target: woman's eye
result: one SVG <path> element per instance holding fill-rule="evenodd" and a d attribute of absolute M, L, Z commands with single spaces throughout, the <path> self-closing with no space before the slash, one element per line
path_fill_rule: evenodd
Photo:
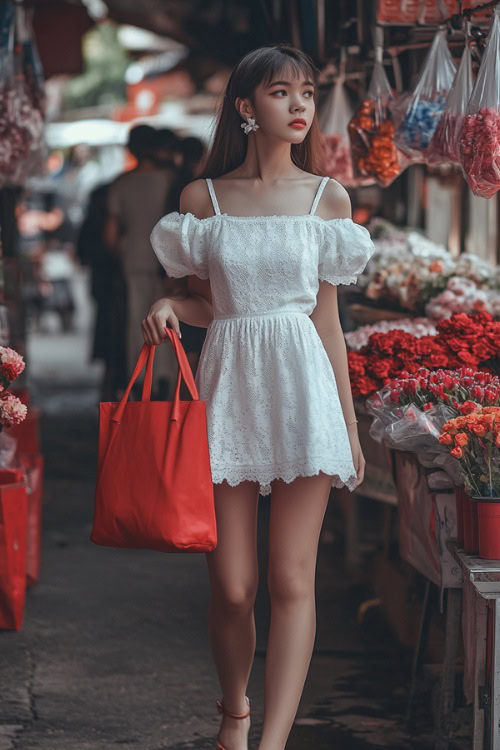
<path fill-rule="evenodd" d="M 304 92 L 304 95 L 308 95 L 310 99 L 311 98 L 314 96 L 314 92 L 313 90 L 309 90 Z M 277 90 L 273 92 L 273 96 L 275 94 L 285 94 L 289 93 L 285 90 Z"/>

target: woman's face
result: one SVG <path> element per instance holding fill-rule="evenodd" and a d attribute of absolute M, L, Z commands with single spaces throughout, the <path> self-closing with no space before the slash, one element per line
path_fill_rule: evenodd
<path fill-rule="evenodd" d="M 301 143 L 306 136 L 311 126 L 315 112 L 314 89 L 314 84 L 302 74 L 298 76 L 290 71 L 285 71 L 278 75 L 268 85 L 261 84 L 255 89 L 254 98 L 254 106 L 248 99 L 240 100 L 240 113 L 245 119 L 249 116 L 254 118 L 262 134 L 280 139 L 292 144 Z M 294 120 L 303 121 L 298 123 Z"/>

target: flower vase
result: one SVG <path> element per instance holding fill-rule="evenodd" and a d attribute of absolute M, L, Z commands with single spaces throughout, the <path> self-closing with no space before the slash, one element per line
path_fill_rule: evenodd
<path fill-rule="evenodd" d="M 479 552 L 480 559 L 500 560 L 500 497 L 485 497 L 475 496 L 473 500 L 478 509 Z"/>
<path fill-rule="evenodd" d="M 463 544 L 464 538 L 463 510 L 463 499 L 466 494 L 463 487 L 456 486 L 455 489 L 456 518 L 456 537 L 458 543 Z"/>
<path fill-rule="evenodd" d="M 478 554 L 479 550 L 478 515 L 478 510 L 477 503 L 473 501 L 470 496 L 464 493 L 462 502 L 463 504 L 463 525 L 464 549 L 465 553 L 472 555 Z"/>

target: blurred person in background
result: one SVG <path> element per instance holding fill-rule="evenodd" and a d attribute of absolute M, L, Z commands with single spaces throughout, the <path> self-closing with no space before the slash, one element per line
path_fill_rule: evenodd
<path fill-rule="evenodd" d="M 75 309 L 75 304 L 72 280 L 75 271 L 74 250 L 71 244 L 63 241 L 57 231 L 48 232 L 40 262 L 40 277 L 41 281 L 40 290 L 42 298 L 41 312 L 55 312 L 59 318 L 63 332 L 69 332 L 73 330 L 73 320 Z"/>
<path fill-rule="evenodd" d="M 161 276 L 158 271 L 159 264 L 151 251 L 150 236 L 153 226 L 165 213 L 169 194 L 177 176 L 177 171 L 173 164 L 159 166 L 155 159 L 155 150 L 158 145 L 158 131 L 146 125 L 139 125 L 132 128 L 129 134 L 128 148 L 137 161 L 136 167 L 115 179 L 109 187 L 107 204 L 108 216 L 105 229 L 105 243 L 120 258 L 126 283 L 127 297 L 126 335 L 127 345 L 127 380 L 131 375 L 143 342 L 141 323 L 156 295 L 164 296 L 166 287 L 165 275 Z M 177 361 L 171 347 L 159 347 L 156 353 L 154 373 L 155 394 L 160 398 L 168 398 L 177 370 Z"/>
<path fill-rule="evenodd" d="M 104 361 L 104 373 L 100 400 L 109 401 L 119 400 L 127 384 L 126 329 L 123 324 L 127 314 L 126 285 L 121 259 L 109 249 L 105 240 L 105 232 L 108 215 L 107 208 L 109 185 L 103 184 L 94 189 L 90 195 L 86 214 L 80 230 L 77 242 L 77 254 L 81 264 L 90 267 L 91 277 L 91 292 L 96 304 L 96 311 L 91 359 Z"/>
<path fill-rule="evenodd" d="M 155 129 L 153 147 L 155 164 L 160 168 L 169 168 L 178 169 L 182 161 L 180 151 L 180 140 L 176 134 L 170 128 Z"/>

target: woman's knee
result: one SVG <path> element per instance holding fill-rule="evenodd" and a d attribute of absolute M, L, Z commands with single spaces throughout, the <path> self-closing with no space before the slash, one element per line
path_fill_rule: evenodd
<path fill-rule="evenodd" d="M 271 601 L 291 602 L 303 600 L 310 598 L 314 593 L 314 571 L 310 571 L 306 565 L 299 566 L 288 566 L 283 568 L 273 569 L 269 569 L 268 576 L 268 588 Z"/>
<path fill-rule="evenodd" d="M 240 615 L 248 614 L 253 609 L 257 591 L 257 586 L 253 583 L 248 584 L 234 584 L 218 586 L 212 592 L 212 600 L 220 609 L 224 610 L 227 614 Z"/>

